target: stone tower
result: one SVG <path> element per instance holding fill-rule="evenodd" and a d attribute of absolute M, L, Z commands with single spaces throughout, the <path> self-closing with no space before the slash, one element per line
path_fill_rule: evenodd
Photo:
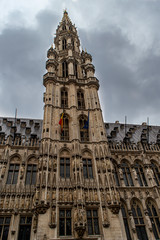
<path fill-rule="evenodd" d="M 94 75 L 95 69 L 92 63 L 92 56 L 88 53 L 80 49 L 80 43 L 76 28 L 72 23 L 66 11 L 64 11 L 63 17 L 56 31 L 56 36 L 54 40 L 55 48 L 51 47 L 47 53 L 48 60 L 46 62 L 47 73 L 45 74 L 43 83 L 46 89 L 44 96 L 44 116 L 39 161 L 35 201 L 35 207 L 37 216 L 37 236 L 39 240 L 46 236 L 49 239 L 55 239 L 63 237 L 84 238 L 94 235 L 100 240 L 104 236 L 114 239 L 113 231 L 112 233 L 109 228 L 114 226 L 117 236 L 121 239 L 120 223 L 117 215 L 120 207 L 120 199 L 115 183 L 112 164 L 110 160 L 106 135 L 98 94 L 99 84 L 98 80 Z"/>

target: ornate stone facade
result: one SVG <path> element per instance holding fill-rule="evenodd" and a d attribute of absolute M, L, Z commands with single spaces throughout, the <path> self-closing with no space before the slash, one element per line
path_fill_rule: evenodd
<path fill-rule="evenodd" d="M 144 125 L 140 126 L 136 125 L 110 124 L 104 123 L 98 95 L 99 81 L 94 75 L 95 69 L 92 63 L 92 56 L 85 51 L 80 51 L 80 43 L 75 25 L 74 26 L 65 10 L 62 20 L 58 26 L 54 40 L 55 48 L 51 47 L 48 51 L 46 65 L 47 72 L 44 76 L 43 83 L 46 89 L 44 96 L 44 116 L 43 120 L 1 118 L 0 137 L 0 224 L 2 228 L 0 239 L 21 239 L 54 240 L 59 239 L 110 240 L 139 239 L 143 240 L 160 238 L 160 226 L 159 222 L 160 206 L 160 196 L 159 145 L 160 127 L 151 127 Z"/>

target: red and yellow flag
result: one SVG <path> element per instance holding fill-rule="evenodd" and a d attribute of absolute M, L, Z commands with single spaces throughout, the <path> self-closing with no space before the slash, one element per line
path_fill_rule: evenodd
<path fill-rule="evenodd" d="M 63 117 L 64 113 L 63 112 L 59 121 L 59 125 L 61 126 L 61 133 L 63 130 Z"/>

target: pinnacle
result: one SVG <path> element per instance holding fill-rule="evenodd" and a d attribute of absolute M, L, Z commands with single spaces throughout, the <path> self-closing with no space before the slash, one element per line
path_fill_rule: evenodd
<path fill-rule="evenodd" d="M 71 23 L 71 21 L 68 15 L 68 13 L 66 9 L 65 9 L 63 14 L 62 21 L 63 22 L 67 22 Z"/>

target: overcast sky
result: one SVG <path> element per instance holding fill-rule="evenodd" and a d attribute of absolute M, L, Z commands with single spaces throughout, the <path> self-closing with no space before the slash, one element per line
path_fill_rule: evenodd
<path fill-rule="evenodd" d="M 31 118 L 43 118 L 43 95 L 44 89 L 43 84 L 43 75 L 45 72 L 45 65 L 47 50 L 53 42 L 55 32 L 58 24 L 62 19 L 63 11 L 66 7 L 72 21 L 77 27 L 82 47 L 88 51 L 92 56 L 96 71 L 95 75 L 100 80 L 100 87 L 99 94 L 105 122 L 114 122 L 118 120 L 123 123 L 126 114 L 128 123 L 141 123 L 147 121 L 147 116 L 151 125 L 160 125 L 160 16 L 160 0 L 26 0 L 0 0 L 0 7 L 1 11 L 0 18 L 0 116 L 14 116 L 16 107 L 18 110 L 18 117 Z"/>

